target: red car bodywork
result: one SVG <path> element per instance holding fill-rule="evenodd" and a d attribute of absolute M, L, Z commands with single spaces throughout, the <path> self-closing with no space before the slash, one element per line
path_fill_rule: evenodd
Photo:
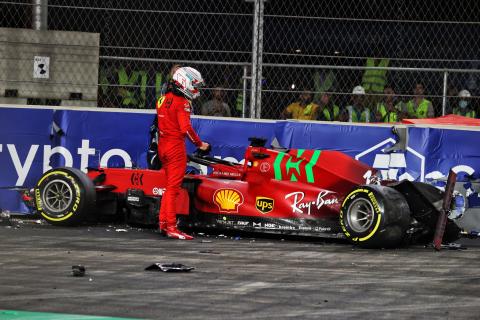
<path fill-rule="evenodd" d="M 186 174 L 184 184 L 192 186 L 182 190 L 178 200 L 177 209 L 179 215 L 190 215 L 192 219 L 209 226 L 253 230 L 265 230 L 302 233 L 318 233 L 342 236 L 338 218 L 341 205 L 346 195 L 356 186 L 368 184 L 375 173 L 374 169 L 340 152 L 329 151 L 294 149 L 281 151 L 262 147 L 249 146 L 246 151 L 244 164 L 236 164 L 210 158 L 190 158 L 192 160 L 210 167 L 210 173 L 206 175 L 194 174 Z M 97 194 L 106 191 L 125 195 L 131 189 L 142 190 L 145 197 L 161 197 L 165 183 L 164 170 L 101 168 L 88 171 L 88 175 L 94 182 Z"/>

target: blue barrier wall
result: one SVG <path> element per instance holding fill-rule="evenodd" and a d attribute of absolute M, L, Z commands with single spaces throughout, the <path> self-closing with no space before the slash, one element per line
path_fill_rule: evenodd
<path fill-rule="evenodd" d="M 385 153 L 384 149 L 393 145 L 396 139 L 389 126 L 335 124 L 291 121 L 273 121 L 231 120 L 200 117 L 192 119 L 193 125 L 201 137 L 212 144 L 212 155 L 240 161 L 248 144 L 248 136 L 267 137 L 269 144 L 275 137 L 283 147 L 314 149 L 329 149 L 341 151 L 379 169 L 385 178 L 409 179 L 422 181 L 447 175 L 450 167 L 478 178 L 480 170 L 480 150 L 475 143 L 480 137 L 480 131 L 408 127 L 409 137 L 406 151 L 392 154 Z M 154 114 L 148 113 L 73 110 L 0 107 L 0 187 L 15 186 L 33 187 L 42 173 L 52 167 L 67 165 L 79 168 L 101 165 L 146 167 L 146 153 L 148 142 L 148 130 Z M 16 211 L 26 211 L 17 193 L 0 189 L 0 208 Z M 189 142 L 188 151 L 193 151 L 194 147 Z"/>

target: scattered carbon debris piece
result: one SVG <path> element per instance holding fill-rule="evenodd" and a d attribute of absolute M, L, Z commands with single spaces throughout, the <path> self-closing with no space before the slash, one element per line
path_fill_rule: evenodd
<path fill-rule="evenodd" d="M 457 243 L 449 243 L 447 244 L 443 244 L 441 245 L 441 249 L 454 250 L 467 250 L 467 248 L 465 245 Z M 433 243 L 424 245 L 424 248 L 433 248 Z"/>
<path fill-rule="evenodd" d="M 115 229 L 116 232 L 127 232 L 127 229 L 126 229 L 118 228 L 120 229 Z"/>
<path fill-rule="evenodd" d="M 43 222 L 43 221 L 39 219 L 34 221 L 36 222 L 34 223 L 38 224 L 42 224 Z"/>
<path fill-rule="evenodd" d="M 203 250 L 199 251 L 199 253 L 212 254 L 219 254 L 221 253 L 213 250 L 209 250 L 209 249 L 207 250 Z"/>
<path fill-rule="evenodd" d="M 467 247 L 461 244 L 457 243 L 448 243 L 450 244 L 442 245 L 442 248 L 445 248 L 449 250 L 467 250 Z"/>
<path fill-rule="evenodd" d="M 9 211 L 3 211 L 1 212 L 0 213 L 0 225 L 11 227 L 12 225 L 12 223 L 10 219 L 10 215 Z"/>
<path fill-rule="evenodd" d="M 460 236 L 472 239 L 476 239 L 480 238 L 480 232 L 477 230 L 472 230 L 468 232 L 466 231 L 462 231 Z"/>
<path fill-rule="evenodd" d="M 240 236 L 236 236 L 232 238 L 235 240 L 239 240 L 242 238 Z"/>
<path fill-rule="evenodd" d="M 0 219 L 10 219 L 10 212 L 7 210 L 3 211 L 1 211 L 0 214 Z"/>
<path fill-rule="evenodd" d="M 201 240 L 201 243 L 212 243 L 212 241 L 210 240 Z"/>
<path fill-rule="evenodd" d="M 86 270 L 84 266 L 80 265 L 76 265 L 72 266 L 72 275 L 75 277 L 81 277 L 85 276 L 85 274 Z"/>
<path fill-rule="evenodd" d="M 165 264 L 159 263 L 155 263 L 145 268 L 145 271 L 152 271 L 173 272 L 189 272 L 194 269 L 196 269 L 194 267 L 186 266 L 182 264 L 176 263 L 169 263 Z"/>

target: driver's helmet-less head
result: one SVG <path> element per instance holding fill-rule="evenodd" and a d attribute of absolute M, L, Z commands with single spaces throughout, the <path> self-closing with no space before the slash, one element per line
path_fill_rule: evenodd
<path fill-rule="evenodd" d="M 191 100 L 195 99 L 200 96 L 200 92 L 199 92 L 198 88 L 204 85 L 204 81 L 199 71 L 193 68 L 189 67 L 182 67 L 177 69 L 174 74 L 172 79 L 177 90 L 183 94 L 187 99 Z"/>

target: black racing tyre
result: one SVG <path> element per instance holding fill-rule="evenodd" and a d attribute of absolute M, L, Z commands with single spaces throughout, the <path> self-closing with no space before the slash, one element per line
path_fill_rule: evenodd
<path fill-rule="evenodd" d="M 406 233 L 411 221 L 410 210 L 407 202 L 401 193 L 389 187 L 374 185 L 357 187 L 347 195 L 342 205 L 339 218 L 341 227 L 347 239 L 353 243 L 365 248 L 386 248 L 397 247 L 401 245 L 406 237 Z"/>
<path fill-rule="evenodd" d="M 35 188 L 35 201 L 37 209 L 40 213 L 50 224 L 60 226 L 76 226 L 86 221 L 88 216 L 94 208 L 96 197 L 95 189 L 93 183 L 85 173 L 78 169 L 66 167 L 60 167 L 48 171 L 42 175 Z"/>

